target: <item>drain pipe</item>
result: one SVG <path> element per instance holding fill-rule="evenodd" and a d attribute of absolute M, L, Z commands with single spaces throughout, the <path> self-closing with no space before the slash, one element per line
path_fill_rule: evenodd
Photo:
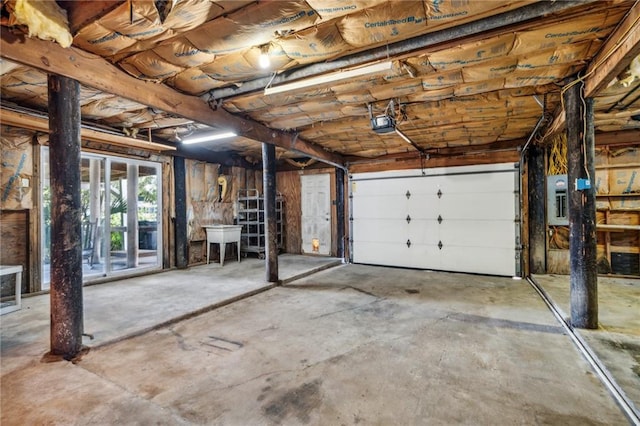
<path fill-rule="evenodd" d="M 584 340 L 569 324 L 562 315 L 560 311 L 552 301 L 542 287 L 538 285 L 532 277 L 526 277 L 529 283 L 542 299 L 561 325 L 573 343 L 591 367 L 612 396 L 632 425 L 636 426 L 640 426 L 640 413 L 612 377 L 610 373 L 593 352 Z"/>
<path fill-rule="evenodd" d="M 520 153 L 519 166 L 519 174 L 518 185 L 520 202 L 519 203 L 519 226 L 520 252 L 521 256 L 520 261 L 520 277 L 525 276 L 523 265 L 524 267 L 524 262 L 522 258 L 522 254 L 524 246 L 522 239 L 523 228 L 524 224 L 522 210 L 523 204 L 523 199 L 522 195 L 523 191 L 522 179 L 522 175 L 524 167 L 524 158 L 526 151 L 542 124 L 542 123 L 546 121 L 546 96 L 543 104 L 539 101 L 538 97 L 534 95 L 534 98 L 538 104 L 542 107 L 542 114 L 538 120 L 534 128 L 522 149 Z"/>

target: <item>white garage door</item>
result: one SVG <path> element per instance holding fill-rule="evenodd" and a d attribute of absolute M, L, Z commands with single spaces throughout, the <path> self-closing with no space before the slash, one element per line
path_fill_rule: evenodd
<path fill-rule="evenodd" d="M 424 174 L 419 170 L 353 174 L 351 178 L 352 234 L 352 260 L 357 263 L 512 276 L 520 275 L 518 170 L 513 163 L 490 165 L 427 169 Z"/>

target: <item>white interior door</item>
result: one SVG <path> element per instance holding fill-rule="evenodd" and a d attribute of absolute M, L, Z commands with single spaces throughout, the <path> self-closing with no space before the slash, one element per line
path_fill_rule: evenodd
<path fill-rule="evenodd" d="M 302 216 L 301 220 L 302 234 L 302 251 L 306 254 L 310 254 L 329 255 L 331 247 L 331 208 L 330 185 L 330 174 L 318 174 L 316 175 L 301 175 L 301 186 L 302 190 L 301 199 L 301 204 Z"/>

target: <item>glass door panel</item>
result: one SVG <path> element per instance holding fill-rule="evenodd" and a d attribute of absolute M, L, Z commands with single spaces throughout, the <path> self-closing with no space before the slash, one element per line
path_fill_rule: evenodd
<path fill-rule="evenodd" d="M 110 271 L 117 271 L 128 270 L 159 266 L 158 221 L 159 202 L 158 198 L 160 182 L 158 165 L 139 162 L 128 162 L 113 160 L 110 163 L 110 228 Z"/>
<path fill-rule="evenodd" d="M 106 275 L 104 242 L 105 200 L 104 182 L 105 160 L 101 158 L 92 156 L 82 156 L 81 161 L 81 206 L 82 234 L 83 277 L 87 278 Z"/>
<path fill-rule="evenodd" d="M 158 163 L 144 162 L 83 153 L 81 159 L 81 189 L 82 257 L 83 279 L 88 280 L 115 274 L 124 274 L 144 268 L 160 268 L 162 242 L 160 212 L 162 211 L 161 202 L 161 168 Z M 43 290 L 49 289 L 50 273 L 50 222 L 49 149 L 44 147 L 42 153 L 42 218 L 41 229 Z"/>

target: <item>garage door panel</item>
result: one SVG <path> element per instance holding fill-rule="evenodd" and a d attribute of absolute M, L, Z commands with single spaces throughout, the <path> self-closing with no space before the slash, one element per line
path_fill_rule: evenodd
<path fill-rule="evenodd" d="M 409 214 L 412 219 L 419 219 L 436 220 L 439 214 L 439 201 L 435 195 L 430 194 L 426 195 L 412 196 L 410 201 L 407 205 L 406 215 Z"/>
<path fill-rule="evenodd" d="M 464 174 L 453 174 L 446 176 L 442 176 L 440 183 L 440 189 L 444 194 L 453 193 L 495 192 L 506 192 L 513 191 L 515 180 L 513 169 L 508 171 Z"/>
<path fill-rule="evenodd" d="M 441 201 L 440 211 L 443 218 L 456 219 L 476 219 L 481 220 L 486 219 L 513 220 L 515 215 L 515 205 L 513 192 L 508 193 L 488 193 L 478 194 L 474 193 L 462 194 L 450 194 L 444 195 Z"/>
<path fill-rule="evenodd" d="M 353 252 L 353 261 L 356 263 L 366 263 L 387 266 L 392 266 L 427 269 L 440 269 L 440 254 L 437 246 L 433 246 L 413 244 L 408 248 L 405 243 L 397 245 L 393 244 L 378 242 L 363 242 L 358 245 L 358 252 Z"/>
<path fill-rule="evenodd" d="M 494 248 L 505 248 L 513 250 L 515 247 L 515 225 L 513 221 L 489 221 L 485 220 L 481 221 L 467 220 L 447 220 L 442 222 L 440 230 L 440 240 L 446 245 L 464 246 Z"/>
<path fill-rule="evenodd" d="M 498 248 L 487 249 L 487 248 L 453 246 L 443 246 L 441 253 L 441 270 L 475 273 L 511 276 L 516 275 L 516 261 L 514 249 Z"/>
<path fill-rule="evenodd" d="M 387 242 L 391 243 L 406 240 L 408 233 L 406 223 L 401 220 L 393 219 L 379 219 L 362 219 L 360 220 L 357 228 L 354 228 L 353 236 L 353 240 L 359 242 Z"/>
<path fill-rule="evenodd" d="M 403 217 L 403 212 L 406 217 L 407 205 L 407 201 L 406 197 L 398 196 L 390 196 L 386 197 L 369 195 L 366 196 L 360 195 L 354 195 L 353 200 L 354 205 L 353 212 L 353 216 L 354 220 L 361 218 L 368 218 L 391 219 Z"/>
<path fill-rule="evenodd" d="M 357 227 L 354 227 L 353 234 L 353 241 L 357 243 L 362 242 L 377 242 L 402 243 L 406 244 L 408 240 L 413 244 L 426 244 L 437 245 L 439 238 L 439 226 L 436 221 L 412 220 L 408 223 L 404 220 L 360 219 Z"/>

